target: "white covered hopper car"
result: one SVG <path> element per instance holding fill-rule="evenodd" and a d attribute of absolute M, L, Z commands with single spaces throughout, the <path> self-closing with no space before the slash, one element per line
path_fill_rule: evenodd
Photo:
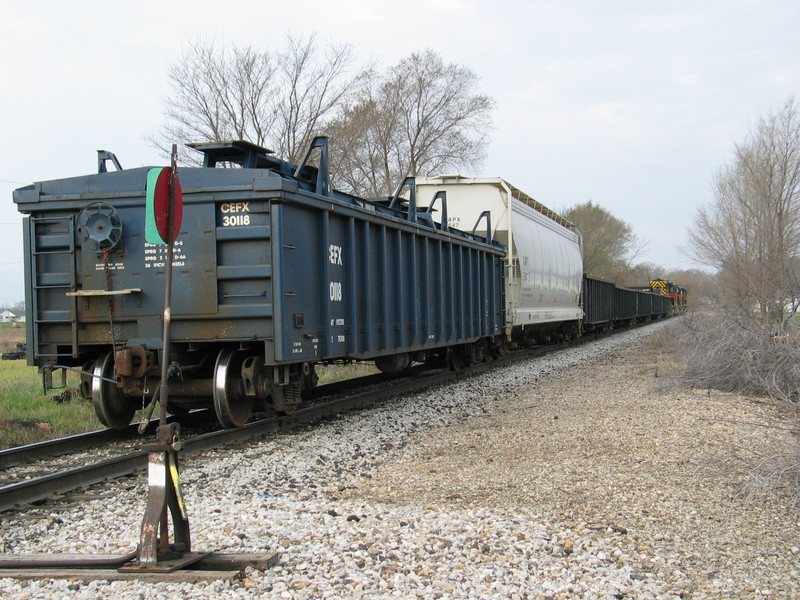
<path fill-rule="evenodd" d="M 430 178 L 416 178 L 417 191 L 421 202 L 440 191 L 447 192 L 447 225 L 458 228 L 471 227 L 484 211 L 490 211 L 493 239 L 508 246 L 505 261 L 506 289 L 506 333 L 509 339 L 529 345 L 567 338 L 578 334 L 583 313 L 580 300 L 583 269 L 580 236 L 573 224 L 501 178 L 473 178 L 456 175 L 444 175 Z"/>

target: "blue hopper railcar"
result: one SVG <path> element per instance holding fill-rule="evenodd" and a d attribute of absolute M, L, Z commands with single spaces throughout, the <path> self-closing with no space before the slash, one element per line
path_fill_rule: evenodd
<path fill-rule="evenodd" d="M 315 364 L 372 359 L 383 371 L 400 372 L 412 362 L 446 354 L 454 367 L 498 349 L 505 322 L 503 246 L 484 236 L 454 230 L 431 219 L 432 206 L 418 210 L 412 179 L 406 200 L 397 195 L 389 201 L 373 202 L 335 191 L 329 184 L 327 138 L 316 138 L 300 166 L 276 158 L 267 150 L 246 142 L 193 145 L 204 154 L 204 167 L 180 169 L 184 203 L 182 227 L 174 245 L 170 356 L 169 407 L 173 412 L 213 405 L 220 422 L 226 427 L 243 425 L 258 402 L 288 413 L 299 404 L 302 390 L 315 384 Z M 157 384 L 162 342 L 166 248 L 145 242 L 145 193 L 148 168 L 103 172 L 97 174 L 37 183 L 14 191 L 14 200 L 25 219 L 28 362 L 42 370 L 47 386 L 54 387 L 53 374 L 63 367 L 84 370 L 82 392 L 92 400 L 100 420 L 109 427 L 125 428 Z M 307 164 L 313 150 L 318 154 L 318 168 Z M 446 197 L 439 195 L 434 203 L 446 212 Z M 242 168 L 213 168 L 222 162 L 237 163 Z"/>

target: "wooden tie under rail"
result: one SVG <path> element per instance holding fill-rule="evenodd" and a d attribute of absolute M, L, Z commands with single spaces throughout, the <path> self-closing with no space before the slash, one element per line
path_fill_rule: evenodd
<path fill-rule="evenodd" d="M 13 578 L 21 580 L 62 579 L 85 581 L 130 581 L 190 583 L 219 580 L 234 580 L 243 578 L 246 567 L 251 567 L 263 571 L 275 565 L 278 557 L 273 554 L 233 554 L 213 553 L 185 568 L 170 572 L 124 571 L 118 568 L 122 563 L 138 553 L 134 552 L 129 555 L 101 555 L 93 556 L 70 554 L 50 555 L 46 554 L 16 555 L 0 559 L 0 578 Z"/>

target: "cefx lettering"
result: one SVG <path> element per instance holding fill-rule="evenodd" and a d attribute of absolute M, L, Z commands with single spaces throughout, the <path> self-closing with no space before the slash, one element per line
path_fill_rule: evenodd
<path fill-rule="evenodd" d="M 231 203 L 224 203 L 220 205 L 220 210 L 223 214 L 238 213 L 250 212 L 249 206 L 249 202 L 233 202 Z"/>
<path fill-rule="evenodd" d="M 329 260 L 330 264 L 337 265 L 342 265 L 342 247 L 340 246 L 331 244 L 329 247 Z"/>

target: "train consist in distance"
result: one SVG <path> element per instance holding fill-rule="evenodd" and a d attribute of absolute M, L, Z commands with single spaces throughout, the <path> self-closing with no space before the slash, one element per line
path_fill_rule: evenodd
<path fill-rule="evenodd" d="M 686 289 L 671 282 L 661 279 L 651 280 L 649 285 L 650 289 L 653 293 L 660 294 L 668 297 L 671 305 L 676 312 L 686 312 L 688 301 L 688 293 Z"/>
<path fill-rule="evenodd" d="M 256 405 L 290 413 L 301 402 L 302 392 L 316 384 L 315 365 L 357 360 L 372 360 L 385 373 L 400 373 L 412 363 L 444 358 L 454 370 L 517 347 L 541 344 L 637 321 L 665 317 L 686 307 L 667 293 L 625 289 L 583 275 L 579 234 L 570 223 L 501 179 L 408 178 L 392 198 L 367 200 L 331 189 L 328 167 L 328 140 L 316 137 L 300 166 L 278 159 L 270 151 L 247 142 L 194 144 L 204 155 L 204 167 L 179 170 L 184 198 L 182 228 L 174 244 L 168 408 L 172 413 L 212 405 L 223 427 L 242 426 Z M 110 153 L 100 153 L 98 174 L 35 183 L 13 192 L 18 210 L 24 214 L 28 363 L 39 368 L 48 389 L 60 386 L 53 376 L 66 368 L 83 370 L 81 392 L 91 400 L 103 425 L 123 429 L 150 399 L 159 381 L 167 248 L 145 242 L 146 168 L 105 172 Z M 242 168 L 214 168 L 221 162 L 236 163 Z M 318 168 L 308 165 L 312 152 L 318 153 Z"/>

